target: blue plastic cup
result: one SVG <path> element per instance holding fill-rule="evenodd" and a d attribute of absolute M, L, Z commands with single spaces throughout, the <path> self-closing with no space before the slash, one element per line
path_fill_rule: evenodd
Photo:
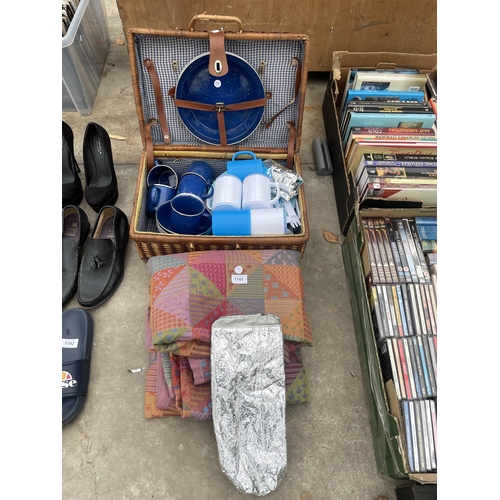
<path fill-rule="evenodd" d="M 215 236 L 247 236 L 251 234 L 251 225 L 250 210 L 218 210 L 212 212 L 212 234 Z"/>
<path fill-rule="evenodd" d="M 232 161 L 226 163 L 227 173 L 237 176 L 242 180 L 249 174 L 258 173 L 260 174 L 265 173 L 265 168 L 261 159 L 257 159 L 256 155 L 252 152 L 248 151 L 242 151 L 235 153 L 232 157 Z M 236 161 L 236 158 L 242 155 L 249 155 L 254 158 L 250 160 L 240 160 Z"/>

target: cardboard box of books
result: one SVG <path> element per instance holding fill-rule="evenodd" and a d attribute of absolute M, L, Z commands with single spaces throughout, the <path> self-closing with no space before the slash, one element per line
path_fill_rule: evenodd
<path fill-rule="evenodd" d="M 322 107 L 327 144 L 333 166 L 333 181 L 340 225 L 344 236 L 348 230 L 356 203 L 361 207 L 412 208 L 437 206 L 437 54 L 414 54 L 379 52 L 354 52 L 340 51 L 333 54 L 332 67 Z"/>
<path fill-rule="evenodd" d="M 352 312 L 364 388 L 366 395 L 378 474 L 389 479 L 410 479 L 422 484 L 437 484 L 437 219 L 437 211 L 433 208 L 360 208 L 355 205 L 353 217 L 342 244 L 342 252 L 351 301 Z"/>

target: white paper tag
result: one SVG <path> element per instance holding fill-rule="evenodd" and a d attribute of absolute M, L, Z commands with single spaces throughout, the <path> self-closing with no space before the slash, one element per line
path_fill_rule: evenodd
<path fill-rule="evenodd" d="M 77 348 L 78 346 L 79 339 L 78 338 L 76 339 L 62 339 L 62 348 Z"/>
<path fill-rule="evenodd" d="M 235 274 L 231 275 L 231 282 L 234 284 L 247 284 L 247 275 L 233 275 Z"/>

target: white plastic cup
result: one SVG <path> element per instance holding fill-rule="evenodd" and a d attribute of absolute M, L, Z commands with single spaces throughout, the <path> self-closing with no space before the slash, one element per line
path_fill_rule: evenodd
<path fill-rule="evenodd" d="M 242 192 L 242 202 L 241 207 L 244 209 L 248 209 L 252 210 L 257 209 L 268 209 L 272 207 L 272 205 L 278 201 L 280 193 L 277 183 L 271 181 L 266 175 L 258 173 L 254 173 L 246 176 L 243 181 Z M 272 195 L 272 187 L 276 190 L 274 197 Z"/>
<path fill-rule="evenodd" d="M 242 182 L 240 178 L 231 174 L 224 173 L 216 178 L 213 184 L 213 196 L 206 200 L 207 208 L 212 211 L 223 210 L 241 210 L 242 194 Z"/>
<path fill-rule="evenodd" d="M 287 230 L 286 215 L 286 210 L 282 207 L 279 208 L 255 209 L 250 210 L 250 233 L 252 236 L 261 235 L 285 235 Z"/>

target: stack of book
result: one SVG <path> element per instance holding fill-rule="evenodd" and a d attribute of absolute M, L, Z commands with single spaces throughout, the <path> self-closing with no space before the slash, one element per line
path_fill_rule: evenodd
<path fill-rule="evenodd" d="M 402 437 L 406 445 L 409 469 L 413 472 L 431 472 L 437 470 L 437 319 L 437 218 L 421 216 L 410 218 L 363 218 L 362 223 L 368 252 L 369 270 L 366 281 L 372 316 L 372 321 L 379 352 L 380 364 L 385 383 L 392 383 L 400 410 Z"/>
<path fill-rule="evenodd" d="M 436 83 L 430 75 L 407 69 L 379 70 L 350 69 L 340 108 L 340 131 L 346 167 L 353 177 L 358 187 L 359 202 L 368 197 L 388 199 L 397 201 L 414 200 L 421 201 L 423 206 L 437 206 L 437 104 Z"/>

